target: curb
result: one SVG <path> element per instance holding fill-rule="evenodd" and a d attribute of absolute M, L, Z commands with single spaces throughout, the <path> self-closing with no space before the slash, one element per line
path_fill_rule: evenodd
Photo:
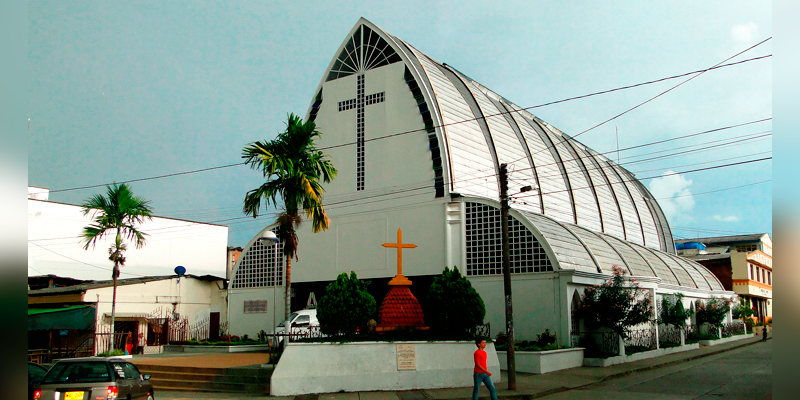
<path fill-rule="evenodd" d="M 604 382 L 611 379 L 629 375 L 634 373 L 647 371 L 671 365 L 702 358 L 722 353 L 736 349 L 765 342 L 764 340 L 760 339 L 749 342 L 742 343 L 723 349 L 719 349 L 702 354 L 700 354 L 680 359 L 642 367 L 620 372 L 615 374 L 602 377 L 598 381 L 573 387 L 564 387 L 551 389 L 535 393 L 528 394 L 498 395 L 498 399 L 509 400 L 528 400 L 543 397 L 562 392 L 589 387 L 596 384 Z M 772 336 L 768 336 L 766 340 L 772 340 Z"/>

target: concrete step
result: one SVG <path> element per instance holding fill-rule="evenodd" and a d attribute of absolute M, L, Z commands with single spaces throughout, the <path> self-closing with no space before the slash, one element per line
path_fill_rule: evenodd
<path fill-rule="evenodd" d="M 216 392 L 221 393 L 227 392 L 238 393 L 268 393 L 271 374 L 272 370 L 267 368 L 202 368 L 149 365 L 138 365 L 137 367 L 142 374 L 150 374 L 150 380 L 156 390 Z"/>
<path fill-rule="evenodd" d="M 155 389 L 168 390 L 181 390 L 181 388 L 189 388 L 193 391 L 210 392 L 228 392 L 237 393 L 252 392 L 256 393 L 265 392 L 268 387 L 268 382 L 237 382 L 215 381 L 200 381 L 180 379 L 162 378 L 151 378 L 150 381 Z"/>

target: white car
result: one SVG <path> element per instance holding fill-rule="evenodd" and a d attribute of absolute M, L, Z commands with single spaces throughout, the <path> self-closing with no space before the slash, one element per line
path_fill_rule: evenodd
<path fill-rule="evenodd" d="M 317 318 L 317 309 L 307 309 L 292 313 L 289 318 L 290 324 L 290 334 L 306 337 L 312 337 L 321 336 L 319 329 L 319 322 Z M 283 321 L 273 330 L 275 335 L 282 335 L 285 331 L 285 321 Z M 278 339 L 278 344 L 282 343 L 283 337 L 279 336 Z M 295 336 L 291 339 L 294 340 Z"/>

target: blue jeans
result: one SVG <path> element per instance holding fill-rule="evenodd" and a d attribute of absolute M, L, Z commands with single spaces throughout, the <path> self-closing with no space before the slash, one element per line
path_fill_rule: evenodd
<path fill-rule="evenodd" d="M 483 382 L 486 386 L 490 392 L 491 400 L 497 400 L 497 396 L 495 388 L 491 379 L 487 374 L 483 373 L 474 373 L 474 386 L 472 398 L 474 400 L 478 400 L 478 394 L 481 383 Z"/>

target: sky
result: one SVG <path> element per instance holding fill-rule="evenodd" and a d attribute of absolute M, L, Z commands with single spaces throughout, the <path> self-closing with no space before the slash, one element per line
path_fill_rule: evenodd
<path fill-rule="evenodd" d="M 677 239 L 750 233 L 772 233 L 772 160 L 749 161 L 772 157 L 772 57 L 768 57 L 620 91 L 538 107 L 546 103 L 665 78 L 772 54 L 772 35 L 772 7 L 770 1 L 576 2 L 515 1 L 295 2 L 238 1 L 234 2 L 172 1 L 168 2 L 34 1 L 28 3 L 28 185 L 51 189 L 50 200 L 74 205 L 105 189 L 93 186 L 231 165 L 241 162 L 241 149 L 250 142 L 274 138 L 283 128 L 287 113 L 305 115 L 326 67 L 352 27 L 362 16 L 438 61 L 446 63 L 518 105 L 601 153 L 647 144 L 651 145 L 606 155 L 636 174 L 659 200 Z M 262 182 L 260 174 L 242 165 L 130 183 L 135 193 L 151 200 L 155 215 L 229 226 L 228 246 L 241 246 L 273 220 L 245 218 L 241 211 L 244 194 Z M 636 106 L 640 106 L 600 126 L 594 127 Z"/>

